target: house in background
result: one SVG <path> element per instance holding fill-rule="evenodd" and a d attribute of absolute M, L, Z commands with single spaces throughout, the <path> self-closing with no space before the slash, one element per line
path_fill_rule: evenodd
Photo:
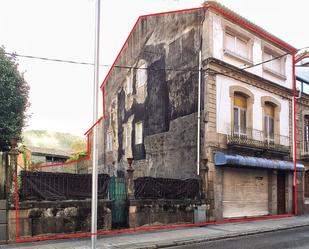
<path fill-rule="evenodd" d="M 55 149 L 30 146 L 25 146 L 21 149 L 22 153 L 19 154 L 18 159 L 18 165 L 20 170 L 30 170 L 31 166 L 39 166 L 46 165 L 63 163 L 67 161 L 73 153 L 71 151 Z M 67 167 L 49 167 L 41 170 L 43 171 L 60 172 L 64 172 L 69 166 Z"/>
<path fill-rule="evenodd" d="M 147 176 L 182 179 L 191 178 L 200 178 L 203 183 L 203 189 L 208 206 L 207 215 L 209 220 L 218 220 L 243 217 L 252 217 L 293 213 L 293 194 L 292 129 L 293 69 L 292 54 L 295 48 L 264 30 L 243 17 L 216 2 L 208 1 L 204 3 L 205 8 L 141 17 L 119 56 L 114 67 L 104 82 L 105 103 L 107 119 L 100 124 L 100 137 L 99 162 L 101 171 L 111 174 L 127 171 L 129 161 L 133 160 L 134 177 Z M 297 164 L 298 195 L 299 211 L 303 213 L 303 164 Z M 200 67 L 202 80 L 200 92 L 198 87 Z M 201 113 L 197 111 L 201 102 Z M 201 53 L 201 63 L 199 63 L 199 53 Z"/>

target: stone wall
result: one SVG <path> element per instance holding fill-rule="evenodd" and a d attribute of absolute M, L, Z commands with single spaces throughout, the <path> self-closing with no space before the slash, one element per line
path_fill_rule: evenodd
<path fill-rule="evenodd" d="M 52 201 L 32 202 L 28 201 L 19 203 L 18 219 L 19 235 L 19 239 L 27 238 L 49 236 L 61 234 L 69 234 L 83 232 L 90 232 L 91 224 L 91 204 L 90 200 L 81 200 L 79 201 Z M 105 200 L 99 200 L 98 205 L 98 230 L 111 230 L 112 225 L 111 217 L 110 202 Z M 16 223 L 15 208 L 8 211 L 8 221 L 9 241 L 15 241 L 15 229 Z"/>
<path fill-rule="evenodd" d="M 144 227 L 151 227 L 155 226 L 176 224 L 205 222 L 205 219 L 197 219 L 196 214 L 198 208 L 205 211 L 205 203 L 201 201 L 179 200 L 130 200 L 129 217 L 129 228 Z M 207 214 L 204 212 L 205 216 Z"/>
<path fill-rule="evenodd" d="M 146 160 L 133 162 L 133 166 L 135 170 L 134 176 L 137 177 L 146 176 L 170 178 L 182 179 L 191 178 L 197 178 L 197 172 L 196 160 L 197 152 L 197 113 L 193 113 L 193 114 L 178 118 L 170 122 L 170 127 L 169 131 L 145 137 L 145 142 Z M 203 141 L 203 127 L 201 130 L 201 141 Z"/>

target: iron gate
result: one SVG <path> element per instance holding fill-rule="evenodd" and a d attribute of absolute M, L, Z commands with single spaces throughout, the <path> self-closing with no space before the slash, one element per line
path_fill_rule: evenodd
<path fill-rule="evenodd" d="M 115 228 L 122 228 L 127 227 L 128 222 L 127 220 L 128 214 L 127 195 L 126 186 L 126 182 L 125 178 L 112 176 L 110 179 L 109 186 L 109 198 L 112 202 L 112 227 Z"/>

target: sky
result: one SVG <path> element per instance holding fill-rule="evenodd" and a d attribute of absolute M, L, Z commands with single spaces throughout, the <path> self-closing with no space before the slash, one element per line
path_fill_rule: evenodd
<path fill-rule="evenodd" d="M 0 45 L 5 46 L 6 52 L 15 52 L 19 54 L 93 63 L 94 54 L 94 40 L 95 0 L 0 0 Z M 77 135 L 82 135 L 93 124 L 92 115 L 93 66 L 85 65 L 79 65 L 22 58 L 18 59 L 20 71 L 25 72 L 25 78 L 30 86 L 30 98 L 31 106 L 28 111 L 31 116 L 28 121 L 26 130 L 36 129 L 71 133 Z M 204 0 L 101 0 L 101 21 L 100 64 L 111 65 L 137 19 L 141 15 L 180 9 L 199 7 Z M 309 0 L 297 0 L 293 2 L 274 0 L 221 0 L 220 2 L 268 31 L 297 48 L 309 47 L 309 32 L 306 28 Z M 100 67 L 100 82 L 102 82 L 109 67 Z"/>

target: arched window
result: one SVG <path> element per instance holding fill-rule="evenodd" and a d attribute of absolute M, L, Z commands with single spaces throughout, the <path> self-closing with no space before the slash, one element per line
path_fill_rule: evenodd
<path fill-rule="evenodd" d="M 281 105 L 279 101 L 277 99 L 270 96 L 265 96 L 261 97 L 261 104 L 263 111 L 263 127 L 264 141 L 268 143 L 269 144 L 275 144 L 273 143 L 280 144 L 289 145 L 289 138 L 284 136 L 280 136 L 280 119 Z M 285 115 L 289 115 L 288 113 Z"/>
<path fill-rule="evenodd" d="M 254 96 L 252 92 L 246 88 L 238 85 L 232 85 L 229 89 L 229 93 L 231 100 L 231 133 L 233 133 L 237 136 L 243 136 L 250 137 L 252 132 L 253 122 L 253 110 Z"/>
<path fill-rule="evenodd" d="M 270 102 L 265 102 L 264 111 L 264 125 L 265 141 L 268 143 L 274 143 L 275 124 L 275 105 Z"/>
<path fill-rule="evenodd" d="M 234 134 L 241 135 L 246 135 L 247 123 L 247 98 L 243 95 L 240 93 L 236 92 L 234 96 L 234 109 L 233 107 L 234 113 L 234 122 L 233 126 Z"/>

